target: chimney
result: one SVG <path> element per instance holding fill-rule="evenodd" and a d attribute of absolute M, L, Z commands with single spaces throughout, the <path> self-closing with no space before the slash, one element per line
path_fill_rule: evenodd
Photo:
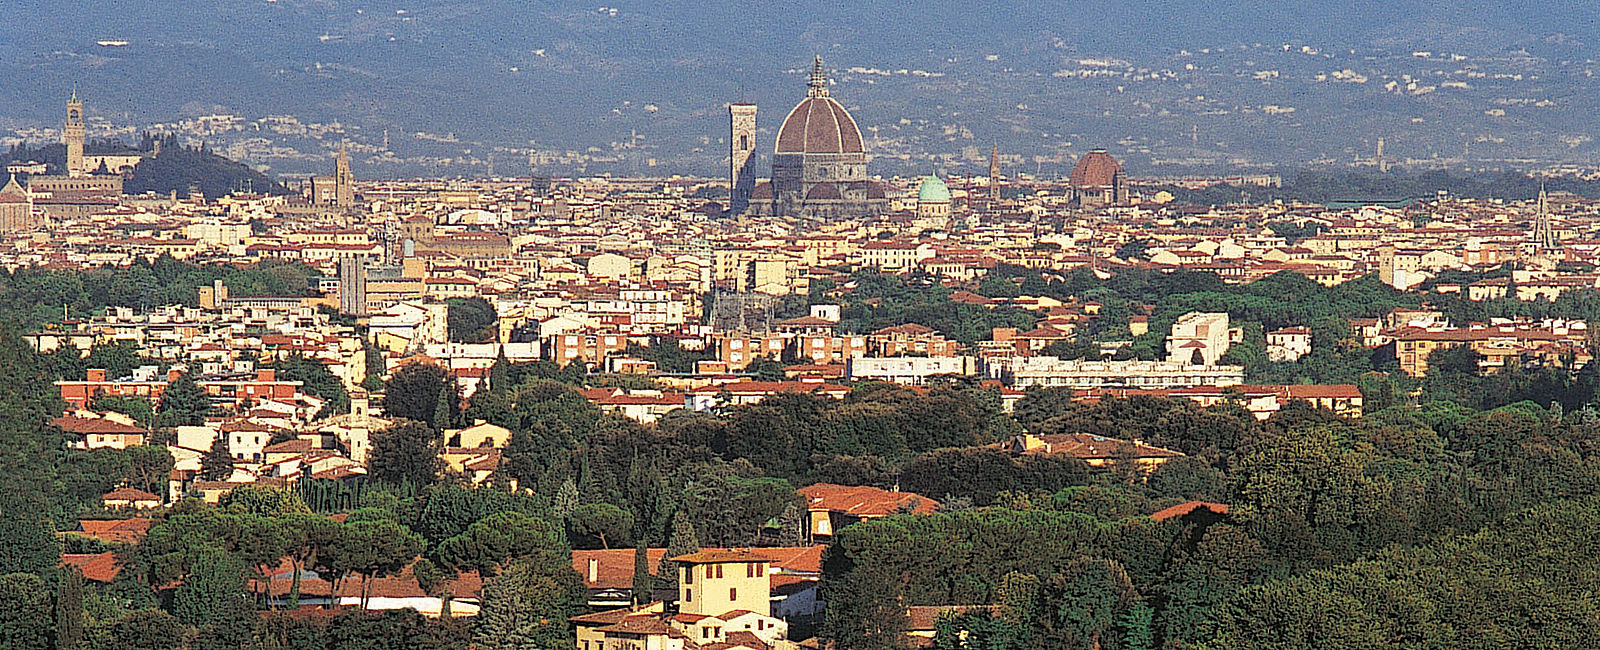
<path fill-rule="evenodd" d="M 597 558 L 591 557 L 587 561 L 587 568 L 586 581 L 592 584 L 598 582 L 598 562 Z"/>

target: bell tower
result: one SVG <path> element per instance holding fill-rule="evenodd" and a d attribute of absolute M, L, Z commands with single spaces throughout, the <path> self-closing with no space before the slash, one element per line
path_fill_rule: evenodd
<path fill-rule="evenodd" d="M 730 195 L 729 210 L 733 215 L 741 214 L 748 208 L 755 184 L 756 176 L 754 151 L 756 146 L 756 122 L 757 106 L 752 103 L 739 102 L 729 105 L 730 123 L 730 172 L 729 179 Z"/>
<path fill-rule="evenodd" d="M 82 102 L 78 99 L 76 87 L 67 103 L 67 117 L 62 132 L 63 142 L 66 146 L 66 166 L 68 175 L 75 177 L 85 175 L 89 171 L 86 167 L 84 156 L 85 128 L 82 111 Z"/>
<path fill-rule="evenodd" d="M 346 143 L 342 141 L 336 160 L 334 175 L 334 183 L 335 187 L 334 198 L 335 205 L 339 207 L 349 207 L 355 205 L 354 194 L 354 181 L 350 166 Z"/>

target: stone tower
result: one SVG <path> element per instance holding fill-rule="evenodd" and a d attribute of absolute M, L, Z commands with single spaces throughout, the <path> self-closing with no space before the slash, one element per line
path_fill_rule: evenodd
<path fill-rule="evenodd" d="M 82 176 L 88 173 L 84 157 L 85 128 L 82 112 L 82 103 L 75 90 L 67 103 L 67 114 L 66 121 L 63 127 L 63 141 L 66 146 L 66 168 L 69 176 Z"/>
<path fill-rule="evenodd" d="M 336 160 L 334 175 L 335 189 L 334 198 L 335 204 L 339 207 L 349 207 L 355 205 L 354 194 L 354 182 L 345 143 L 341 142 L 340 150 Z"/>
<path fill-rule="evenodd" d="M 733 214 L 743 213 L 748 207 L 755 185 L 756 176 L 754 151 L 756 144 L 756 120 L 757 108 L 755 104 L 742 102 L 729 105 L 730 123 L 730 169 L 729 182 L 730 192 L 729 211 Z"/>
<path fill-rule="evenodd" d="M 995 205 L 999 200 L 1000 196 L 1000 168 L 999 164 L 997 144 L 992 146 L 991 154 L 989 164 L 989 199 L 991 207 Z"/>

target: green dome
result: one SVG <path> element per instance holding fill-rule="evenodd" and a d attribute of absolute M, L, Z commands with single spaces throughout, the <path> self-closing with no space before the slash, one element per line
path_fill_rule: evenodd
<path fill-rule="evenodd" d="M 952 200 L 947 184 L 935 174 L 921 182 L 917 199 L 919 203 L 948 203 Z"/>

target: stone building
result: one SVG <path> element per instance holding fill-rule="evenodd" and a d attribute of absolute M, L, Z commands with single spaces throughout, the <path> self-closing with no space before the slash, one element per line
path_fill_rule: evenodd
<path fill-rule="evenodd" d="M 8 182 L 0 191 L 0 233 L 15 233 L 31 230 L 34 226 L 32 201 L 28 192 L 22 188 L 12 176 Z"/>

